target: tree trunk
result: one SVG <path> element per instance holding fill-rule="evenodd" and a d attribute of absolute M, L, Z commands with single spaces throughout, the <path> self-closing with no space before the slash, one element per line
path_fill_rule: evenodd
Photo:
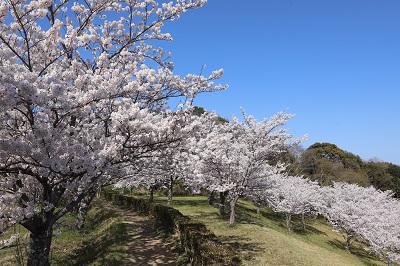
<path fill-rule="evenodd" d="M 213 205 L 214 201 L 214 191 L 210 191 L 212 192 L 208 192 L 208 203 L 211 207 Z"/>
<path fill-rule="evenodd" d="M 261 214 L 260 209 L 261 205 L 260 202 L 258 202 L 256 203 L 257 209 L 257 215 L 260 216 Z"/>
<path fill-rule="evenodd" d="M 153 202 L 154 200 L 154 188 L 152 185 L 149 190 L 150 190 L 149 202 Z"/>
<path fill-rule="evenodd" d="M 219 197 L 220 198 L 219 201 L 219 211 L 221 216 L 224 216 L 225 214 L 225 207 L 226 193 L 224 192 L 220 192 Z"/>
<path fill-rule="evenodd" d="M 172 174 L 170 177 L 168 189 L 168 205 L 171 205 L 172 204 L 172 200 L 173 186 L 173 179 Z"/>
<path fill-rule="evenodd" d="M 292 230 L 291 215 L 290 213 L 286 213 L 285 215 L 286 219 L 286 222 L 287 228 L 289 231 L 290 233 Z"/>
<path fill-rule="evenodd" d="M 49 259 L 50 249 L 52 237 L 52 228 L 46 228 L 34 233 L 31 232 L 30 237 L 30 250 L 28 259 L 27 264 L 29 266 L 50 266 Z"/>
<path fill-rule="evenodd" d="M 349 252 L 351 252 L 351 241 L 353 237 L 351 234 L 347 234 L 347 236 L 345 238 L 346 242 L 345 249 Z"/>
<path fill-rule="evenodd" d="M 231 198 L 230 203 L 230 216 L 229 225 L 232 226 L 235 224 L 235 210 L 236 204 L 238 200 L 239 197 L 237 196 L 233 196 L 233 198 Z"/>
<path fill-rule="evenodd" d="M 96 198 L 100 198 L 101 196 L 101 190 L 102 192 L 101 187 L 102 189 L 101 185 L 98 190 L 96 192 Z"/>
<path fill-rule="evenodd" d="M 305 215 L 303 211 L 301 214 L 301 215 L 302 230 L 305 231 L 306 228 L 305 223 Z"/>
<path fill-rule="evenodd" d="M 88 194 L 87 194 L 78 205 L 77 215 L 77 219 L 75 225 L 76 229 L 82 233 L 84 233 L 85 228 L 84 226 L 87 215 L 87 213 L 89 209 L 90 204 L 96 194 L 96 191 L 93 192 Z"/>

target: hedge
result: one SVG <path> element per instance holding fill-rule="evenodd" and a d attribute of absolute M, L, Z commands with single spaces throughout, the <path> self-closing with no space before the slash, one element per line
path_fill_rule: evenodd
<path fill-rule="evenodd" d="M 157 229 L 161 230 L 168 234 L 177 233 L 179 240 L 179 249 L 181 252 L 181 264 L 189 264 L 194 266 L 201 265 L 242 265 L 242 262 L 230 247 L 221 243 L 215 234 L 214 234 L 202 223 L 196 222 L 181 213 L 176 209 L 166 206 L 149 202 L 145 200 L 110 192 L 103 192 L 104 198 L 122 207 L 134 210 L 144 215 L 149 215 L 154 217 L 156 223 Z"/>

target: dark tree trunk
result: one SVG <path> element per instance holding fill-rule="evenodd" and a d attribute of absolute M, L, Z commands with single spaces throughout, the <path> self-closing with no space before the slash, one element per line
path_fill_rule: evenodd
<path fill-rule="evenodd" d="M 150 192 L 149 201 L 152 202 L 154 201 L 154 190 L 155 190 L 154 186 L 150 186 L 149 191 L 150 189 Z"/>
<path fill-rule="evenodd" d="M 154 201 L 154 187 L 150 187 L 150 192 L 149 201 L 152 202 Z"/>
<path fill-rule="evenodd" d="M 219 195 L 219 211 L 221 216 L 224 216 L 225 214 L 225 206 L 226 196 L 226 192 L 220 192 Z"/>
<path fill-rule="evenodd" d="M 42 229 L 34 233 L 31 232 L 30 237 L 30 250 L 28 259 L 27 264 L 29 266 L 49 266 L 50 264 L 49 259 L 51 242 L 52 240 L 52 228 L 42 228 Z"/>
<path fill-rule="evenodd" d="M 96 195 L 96 191 L 93 191 L 93 192 L 86 195 L 78 205 L 77 215 L 77 219 L 75 225 L 76 229 L 80 231 L 82 233 L 84 233 L 85 229 L 84 225 L 86 219 L 90 204 L 95 196 Z"/>
<path fill-rule="evenodd" d="M 214 193 L 216 192 L 212 191 L 210 192 L 208 192 L 208 203 L 211 207 L 213 205 L 214 201 L 214 196 L 215 194 Z"/>
<path fill-rule="evenodd" d="M 53 230 L 53 226 L 56 221 L 67 213 L 72 211 L 86 195 L 91 195 L 91 199 L 94 197 L 96 190 L 92 188 L 88 190 L 88 194 L 81 194 L 74 200 L 70 202 L 64 207 L 60 206 L 59 202 L 66 188 L 54 187 L 50 191 L 49 187 L 44 187 L 43 195 L 47 196 L 50 199 L 49 202 L 60 207 L 56 212 L 54 207 L 48 210 L 42 209 L 42 212 L 37 213 L 27 220 L 20 223 L 23 226 L 30 232 L 30 249 L 27 262 L 27 266 L 46 266 L 50 265 L 50 252 Z"/>
<path fill-rule="evenodd" d="M 230 216 L 229 225 L 232 226 L 235 224 L 235 210 L 236 206 L 239 196 L 234 196 L 230 201 Z"/>
<path fill-rule="evenodd" d="M 348 233 L 347 234 L 345 237 L 346 242 L 345 249 L 349 252 L 351 252 L 351 242 L 353 238 L 353 235 Z"/>

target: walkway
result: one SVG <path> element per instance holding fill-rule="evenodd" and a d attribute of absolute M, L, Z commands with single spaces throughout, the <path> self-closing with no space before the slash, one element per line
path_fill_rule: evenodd
<path fill-rule="evenodd" d="M 173 249 L 173 244 L 164 242 L 160 237 L 158 237 L 153 226 L 153 221 L 151 221 L 149 217 L 139 215 L 133 211 L 122 209 L 115 205 L 109 202 L 103 201 L 104 207 L 111 208 L 123 217 L 123 221 L 127 226 L 127 230 L 130 237 L 127 242 L 127 246 L 130 254 L 123 265 L 129 266 L 133 265 L 138 266 L 172 266 L 176 265 L 178 254 Z"/>

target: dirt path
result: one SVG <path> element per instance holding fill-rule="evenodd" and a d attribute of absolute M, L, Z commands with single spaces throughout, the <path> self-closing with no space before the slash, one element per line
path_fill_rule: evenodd
<path fill-rule="evenodd" d="M 162 239 L 157 236 L 153 226 L 153 222 L 147 216 L 140 216 L 133 211 L 121 209 L 117 206 L 105 201 L 103 203 L 105 207 L 113 209 L 115 211 L 123 217 L 123 221 L 127 226 L 127 230 L 129 234 L 129 239 L 127 244 L 129 255 L 123 265 L 148 266 L 159 266 L 157 265 L 169 266 L 176 265 L 178 254 L 173 251 L 173 244 L 162 241 Z"/>

